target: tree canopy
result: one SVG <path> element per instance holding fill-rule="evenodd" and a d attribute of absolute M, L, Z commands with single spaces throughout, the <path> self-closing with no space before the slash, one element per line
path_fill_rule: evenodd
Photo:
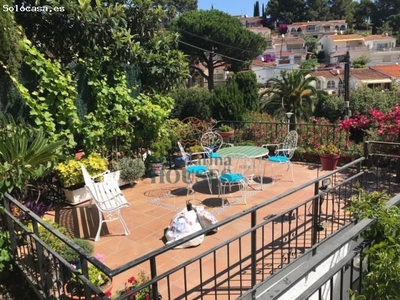
<path fill-rule="evenodd" d="M 207 79 L 209 91 L 214 89 L 214 82 L 213 77 L 215 68 L 225 66 L 226 70 L 239 71 L 250 64 L 253 59 L 265 50 L 266 46 L 266 42 L 264 38 L 244 28 L 239 20 L 223 12 L 213 9 L 205 11 L 204 10 L 184 12 L 180 17 L 173 21 L 171 28 L 179 33 L 181 37 L 180 42 L 180 49 L 188 55 L 190 66 L 193 70 L 197 70 L 203 77 Z"/>
<path fill-rule="evenodd" d="M 298 119 L 307 120 L 312 115 L 316 101 L 317 92 L 315 87 L 312 83 L 317 80 L 314 76 L 309 75 L 310 71 L 302 70 L 294 70 L 289 72 L 285 71 L 281 71 L 281 78 L 270 78 L 267 82 L 268 88 L 260 95 L 261 99 L 261 108 L 270 114 L 275 116 L 279 119 L 284 117 L 286 112 L 292 112 L 293 114 L 294 123 L 296 123 Z"/>

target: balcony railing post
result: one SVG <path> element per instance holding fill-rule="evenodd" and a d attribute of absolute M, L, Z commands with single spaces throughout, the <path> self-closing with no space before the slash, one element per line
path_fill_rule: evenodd
<path fill-rule="evenodd" d="M 251 231 L 251 268 L 252 272 L 251 281 L 251 285 L 253 288 L 256 284 L 257 280 L 256 275 L 257 277 L 257 256 L 256 258 L 257 250 L 257 237 L 256 230 Z M 251 227 L 253 228 L 257 225 L 256 222 L 256 216 L 257 212 L 255 211 L 254 210 L 251 214 Z"/>
<path fill-rule="evenodd" d="M 319 197 L 316 196 L 319 194 L 319 183 L 317 180 L 314 185 L 314 197 L 312 203 L 313 207 L 312 212 L 312 228 L 313 226 L 312 232 L 312 236 L 311 245 L 313 246 L 317 243 L 318 239 L 317 238 L 318 234 L 319 218 Z M 313 252 L 313 255 L 317 254 Z"/>

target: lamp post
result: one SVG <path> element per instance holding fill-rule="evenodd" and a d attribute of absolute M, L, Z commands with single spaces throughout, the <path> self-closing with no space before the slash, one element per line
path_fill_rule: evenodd
<path fill-rule="evenodd" d="M 288 112 L 286 113 L 287 119 L 287 131 L 289 134 L 290 128 L 290 120 L 293 114 L 292 112 Z"/>
<path fill-rule="evenodd" d="M 280 59 L 281 61 L 282 53 L 283 43 L 285 36 L 284 34 L 280 35 L 282 36 L 281 42 L 280 53 Z"/>

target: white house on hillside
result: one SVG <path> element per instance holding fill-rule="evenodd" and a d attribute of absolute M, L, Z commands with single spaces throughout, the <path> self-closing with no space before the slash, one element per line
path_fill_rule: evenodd
<path fill-rule="evenodd" d="M 329 21 L 318 21 L 298 22 L 286 25 L 288 28 L 287 35 L 292 36 L 308 35 L 312 36 L 316 38 L 320 38 L 325 35 L 331 35 L 338 32 L 347 30 L 348 26 L 346 20 L 331 20 Z"/>
<path fill-rule="evenodd" d="M 349 51 L 351 61 L 362 56 L 368 57 L 370 61 L 367 66 L 379 64 L 392 64 L 398 62 L 400 53 L 400 48 L 395 48 L 396 38 L 386 35 L 375 35 L 365 36 L 357 34 L 350 34 L 348 35 L 327 35 L 322 37 L 318 42 L 319 49 L 325 52 L 328 63 L 336 63 L 342 60 L 347 51 Z"/>

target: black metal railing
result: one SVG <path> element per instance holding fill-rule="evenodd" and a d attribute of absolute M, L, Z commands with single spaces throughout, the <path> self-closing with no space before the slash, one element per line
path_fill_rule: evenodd
<path fill-rule="evenodd" d="M 363 133 L 360 131 L 354 131 L 350 133 L 345 130 L 341 130 L 340 124 L 322 123 L 317 121 L 313 123 L 298 123 L 276 122 L 264 122 L 242 121 L 219 121 L 218 124 L 224 124 L 234 128 L 235 134 L 230 138 L 229 142 L 236 144 L 242 144 L 251 143 L 257 145 L 272 143 L 282 142 L 287 134 L 288 130 L 295 130 L 299 133 L 298 147 L 305 149 L 314 149 L 319 145 L 324 144 L 333 143 L 342 149 L 348 149 L 349 143 L 362 141 Z"/>
<path fill-rule="evenodd" d="M 80 258 L 83 275 L 76 272 L 66 260 L 53 248 L 43 241 L 43 232 L 39 228 L 44 227 L 46 234 L 50 234 L 58 241 L 79 252 L 82 250 L 61 233 L 36 216 L 10 196 L 5 196 L 4 205 L 7 209 L 4 215 L 5 225 L 11 234 L 13 257 L 18 267 L 23 270 L 37 292 L 44 299 L 56 298 L 63 293 L 63 286 L 72 273 L 80 277 L 86 288 L 87 298 L 92 292 L 102 295 L 100 290 L 86 279 L 89 264 L 94 265 L 111 278 L 129 270 L 148 270 L 150 280 L 118 298 L 125 299 L 143 289 L 149 290 L 150 299 L 158 299 L 160 291 L 164 299 L 202 299 L 207 296 L 217 298 L 222 295 L 227 299 L 235 299 L 292 263 L 303 256 L 307 251 L 341 231 L 351 223 L 351 217 L 345 208 L 359 187 L 369 190 L 376 190 L 377 186 L 371 184 L 370 174 L 361 167 L 365 160 L 361 158 L 344 166 L 261 203 L 223 220 L 216 224 L 161 248 L 112 270 L 94 258 L 81 253 Z M 171 254 L 172 249 L 200 235 L 214 232 L 218 227 L 228 232 L 230 228 L 236 228 L 231 234 L 218 235 L 221 242 L 214 247 L 206 248 L 202 254 L 193 256 L 189 252 L 178 259 L 176 265 L 172 264 Z M 297 205 L 273 215 L 268 213 L 269 206 L 280 201 L 284 202 L 289 197 L 301 197 L 305 200 Z M 10 209 L 10 201 L 18 206 L 28 217 L 25 222 L 31 223 L 30 227 L 15 217 Z M 162 257 L 165 262 L 167 257 L 171 262 L 167 267 L 158 263 Z M 312 186 L 314 192 L 305 197 L 304 190 Z"/>
<path fill-rule="evenodd" d="M 368 257 L 363 255 L 363 252 L 370 247 L 372 241 L 361 238 L 363 232 L 370 229 L 375 220 L 371 219 L 364 219 L 354 223 L 350 224 L 339 234 L 333 235 L 326 241 L 316 245 L 311 249 L 301 258 L 294 263 L 284 268 L 277 276 L 273 276 L 249 290 L 239 299 L 251 299 L 313 299 L 323 300 L 343 299 L 350 299 L 350 292 L 357 292 L 362 294 L 362 283 L 368 264 Z M 386 207 L 396 206 L 400 206 L 400 195 L 396 195 L 387 203 Z"/>

